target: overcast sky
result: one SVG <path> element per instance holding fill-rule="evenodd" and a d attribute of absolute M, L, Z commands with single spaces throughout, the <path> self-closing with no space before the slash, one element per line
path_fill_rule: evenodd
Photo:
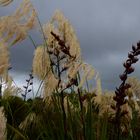
<path fill-rule="evenodd" d="M 114 90 L 120 81 L 119 80 L 118 76 L 123 70 L 122 64 L 126 58 L 128 52 L 131 48 L 132 44 L 136 44 L 140 39 L 140 0 L 78 0 L 43 0 L 31 0 L 36 8 L 38 12 L 40 18 L 43 23 L 47 22 L 53 14 L 56 9 L 60 9 L 68 19 L 69 19 L 75 30 L 81 46 L 82 52 L 83 57 L 86 62 L 92 64 L 95 69 L 100 72 L 102 83 L 104 89 L 109 89 Z M 31 42 L 27 39 L 26 42 L 22 42 L 20 46 L 19 44 L 11 49 L 11 62 L 13 66 L 13 71 L 15 79 L 20 75 L 20 76 L 28 73 L 30 71 L 31 67 L 33 52 L 34 49 Z M 0 7 L 0 16 L 5 15 L 14 11 L 16 7 L 20 4 L 21 0 L 15 0 L 12 4 L 7 7 Z M 140 78 L 140 61 L 136 65 L 136 70 L 133 75 Z M 40 37 L 37 32 L 32 32 L 33 37 L 38 44 L 40 43 Z M 22 79 L 17 81 L 23 83 L 24 78 L 21 78 Z M 28 77 L 28 74 L 24 77 Z"/>

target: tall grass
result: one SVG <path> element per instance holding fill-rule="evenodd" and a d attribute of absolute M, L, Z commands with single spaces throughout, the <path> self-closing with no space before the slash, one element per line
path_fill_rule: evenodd
<path fill-rule="evenodd" d="M 140 127 L 139 123 L 140 115 L 139 88 L 139 80 L 128 78 L 128 74 L 132 73 L 135 69 L 131 66 L 138 61 L 137 57 L 140 53 L 140 43 L 137 43 L 137 46 L 132 46 L 132 51 L 128 54 L 128 58 L 124 64 L 125 72 L 119 76 L 122 82 L 118 88 L 113 92 L 108 91 L 104 92 L 101 87 L 101 83 L 98 72 L 90 65 L 84 62 L 81 55 L 80 46 L 72 25 L 70 23 L 64 15 L 60 11 L 56 11 L 55 13 L 48 23 L 42 25 L 33 6 L 29 0 L 23 0 L 22 4 L 14 13 L 9 16 L 1 17 L 0 20 L 0 76 L 1 80 L 0 85 L 0 115 L 1 119 L 0 128 L 0 139 L 4 140 L 75 140 L 139 140 L 140 136 L 139 135 Z M 26 85 L 23 86 L 24 90 L 16 86 L 14 80 L 9 73 L 11 66 L 10 64 L 9 47 L 19 43 L 27 38 L 29 37 L 35 48 L 34 53 L 33 63 L 29 77 L 26 81 Z M 43 43 L 37 46 L 29 33 L 30 30 L 37 27 L 41 30 L 42 42 Z M 37 91 L 34 91 L 33 87 L 35 76 L 40 83 Z M 0 4 L 4 6 L 10 4 L 13 0 L 0 0 Z M 96 86 L 91 88 L 89 81 L 95 78 Z M 33 98 L 27 98 L 27 94 L 32 94 Z"/>

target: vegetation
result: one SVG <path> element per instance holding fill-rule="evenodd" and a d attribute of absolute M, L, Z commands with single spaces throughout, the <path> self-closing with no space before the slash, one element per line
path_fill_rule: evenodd
<path fill-rule="evenodd" d="M 64 16 L 60 11 L 56 11 L 54 15 L 47 24 L 42 25 L 33 6 L 29 0 L 23 0 L 21 6 L 11 15 L 0 18 L 0 80 L 1 78 L 0 87 L 0 140 L 139 140 L 140 136 L 140 88 L 140 81 L 136 78 L 128 77 L 135 69 L 131 66 L 138 61 L 138 56 L 140 53 L 140 42 L 138 42 L 136 46 L 132 46 L 132 51 L 128 54 L 128 58 L 123 65 L 125 69 L 123 73 L 119 76 L 122 82 L 118 88 L 116 88 L 115 92 L 107 91 L 102 91 L 100 79 L 98 72 L 90 65 L 83 61 L 81 55 L 80 46 L 73 28 L 69 21 Z M 26 85 L 23 86 L 24 90 L 16 86 L 14 80 L 8 72 L 11 68 L 10 61 L 10 53 L 9 49 L 16 44 L 17 44 L 29 37 L 35 48 L 34 53 L 33 63 L 29 77 L 26 81 Z M 43 43 L 37 46 L 29 33 L 30 29 L 40 28 Z M 33 91 L 34 79 L 36 77 L 40 83 L 38 87 L 37 91 Z M 0 0 L 0 4 L 3 6 L 10 4 L 13 0 Z M 94 78 L 95 80 L 96 86 L 91 88 L 90 83 Z M 33 95 L 32 98 L 27 98 L 28 93 L 29 94 Z"/>

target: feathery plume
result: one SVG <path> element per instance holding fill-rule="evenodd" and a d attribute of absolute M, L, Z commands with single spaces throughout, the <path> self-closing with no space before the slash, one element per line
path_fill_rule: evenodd
<path fill-rule="evenodd" d="M 70 55 L 78 59 L 81 58 L 79 42 L 78 41 L 73 28 L 69 22 L 60 11 L 56 11 L 50 22 L 52 24 L 47 24 L 43 26 L 43 29 L 47 38 L 48 38 L 48 46 L 52 46 L 52 42 L 54 39 L 55 38 L 51 37 L 51 32 L 52 32 L 60 36 L 63 41 L 64 39 L 64 41 L 66 44 L 67 49 L 69 49 Z M 55 41 L 56 43 L 56 40 Z"/>
<path fill-rule="evenodd" d="M 45 79 L 44 84 L 44 96 L 43 96 L 46 100 L 46 97 L 51 96 L 49 95 L 53 95 L 52 94 L 56 89 L 58 86 L 58 84 L 59 80 L 57 79 L 56 78 L 52 72 L 48 74 L 50 75 L 47 76 L 47 79 Z"/>
<path fill-rule="evenodd" d="M 3 90 L 3 94 L 2 98 L 6 99 L 7 98 L 10 96 L 15 96 L 20 95 L 18 94 L 22 92 L 21 88 L 17 87 L 14 85 L 13 86 L 12 79 L 13 78 L 9 79 L 9 80 L 6 84 L 3 89 L 5 90 Z"/>
<path fill-rule="evenodd" d="M 4 110 L 3 109 L 5 108 L 1 107 L 0 108 L 0 140 L 6 140 L 6 123 L 7 121 L 4 114 Z"/>
<path fill-rule="evenodd" d="M 97 97 L 99 94 L 99 97 L 102 93 L 101 81 L 99 77 L 99 73 L 98 72 L 95 78 L 96 80 L 96 89 Z"/>
<path fill-rule="evenodd" d="M 113 99 L 113 93 L 108 91 L 108 92 L 103 93 L 105 94 L 100 95 L 100 94 L 94 97 L 94 103 L 95 105 L 99 105 L 99 115 L 101 116 L 105 114 L 103 113 L 109 113 L 107 114 L 111 115 L 112 118 L 114 114 L 115 117 L 115 110 L 112 109 L 111 106 L 115 106 L 115 101 Z"/>
<path fill-rule="evenodd" d="M 135 95 L 139 100 L 140 98 L 140 82 L 137 78 L 131 77 L 130 76 L 127 80 L 127 81 L 131 86 L 132 91 L 133 89 L 133 95 L 134 93 L 133 97 Z"/>
<path fill-rule="evenodd" d="M 33 61 L 33 74 L 35 74 L 39 79 L 43 80 L 45 77 L 45 76 L 49 75 L 50 71 L 51 71 L 50 62 L 50 61 L 47 51 L 44 51 L 44 46 L 38 46 L 35 51 Z"/>
<path fill-rule="evenodd" d="M 0 43 L 0 59 L 1 57 L 0 62 L 0 73 L 1 77 L 5 72 L 6 74 L 7 69 L 8 71 L 9 63 L 9 53 L 8 48 L 5 42 L 1 40 Z"/>
<path fill-rule="evenodd" d="M 82 75 L 81 74 L 81 79 L 78 86 L 79 88 L 82 87 L 86 80 L 91 80 L 93 78 L 94 74 L 94 68 L 90 65 L 86 63 L 83 63 L 81 67 L 81 71 Z"/>
<path fill-rule="evenodd" d="M 13 45 L 23 40 L 27 37 L 28 31 L 34 27 L 36 23 L 36 12 L 31 3 L 30 0 L 23 0 L 22 4 L 21 5 L 13 14 L 9 16 L 5 16 L 0 18 L 0 39 L 2 39 L 6 41 L 7 42 L 11 42 L 11 45 Z"/>
<path fill-rule="evenodd" d="M 81 78 L 78 85 L 78 88 L 82 87 L 86 80 L 91 80 L 93 78 L 94 74 L 94 70 L 92 66 L 86 63 L 82 62 L 81 63 L 79 62 L 74 62 L 70 64 L 69 64 L 68 68 L 69 66 L 67 73 L 68 80 L 72 81 L 70 80 L 78 78 L 77 77 L 78 71 L 81 76 Z"/>
<path fill-rule="evenodd" d="M 12 0 L 0 0 L 0 5 L 3 6 L 7 6 L 8 5 L 12 2 L 14 1 Z"/>
<path fill-rule="evenodd" d="M 30 123 L 32 123 L 36 124 L 38 120 L 37 121 L 37 117 L 35 113 L 29 113 L 27 117 L 26 117 L 24 121 L 23 120 L 19 126 L 19 128 L 23 130 L 28 129 L 26 128 L 32 124 Z"/>

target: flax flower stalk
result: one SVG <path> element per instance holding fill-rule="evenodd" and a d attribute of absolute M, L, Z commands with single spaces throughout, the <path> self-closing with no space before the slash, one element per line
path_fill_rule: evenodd
<path fill-rule="evenodd" d="M 121 106 L 125 104 L 126 104 L 127 101 L 126 101 L 125 97 L 127 96 L 125 92 L 125 91 L 131 87 L 131 85 L 127 83 L 126 82 L 128 75 L 132 73 L 133 71 L 134 73 L 134 67 L 132 65 L 136 63 L 139 60 L 137 56 L 140 55 L 140 41 L 139 43 L 138 41 L 137 46 L 132 46 L 132 50 L 129 54 L 128 52 L 128 59 L 124 63 L 123 65 L 125 69 L 123 73 L 123 74 L 120 75 L 120 78 L 122 82 L 119 87 L 120 88 L 116 88 L 114 99 L 116 102 L 116 109 L 115 124 L 116 124 L 114 128 L 115 131 L 117 131 L 117 139 L 119 139 L 120 135 L 120 125 L 121 121 L 120 123 L 121 115 L 120 117 L 121 113 Z"/>

